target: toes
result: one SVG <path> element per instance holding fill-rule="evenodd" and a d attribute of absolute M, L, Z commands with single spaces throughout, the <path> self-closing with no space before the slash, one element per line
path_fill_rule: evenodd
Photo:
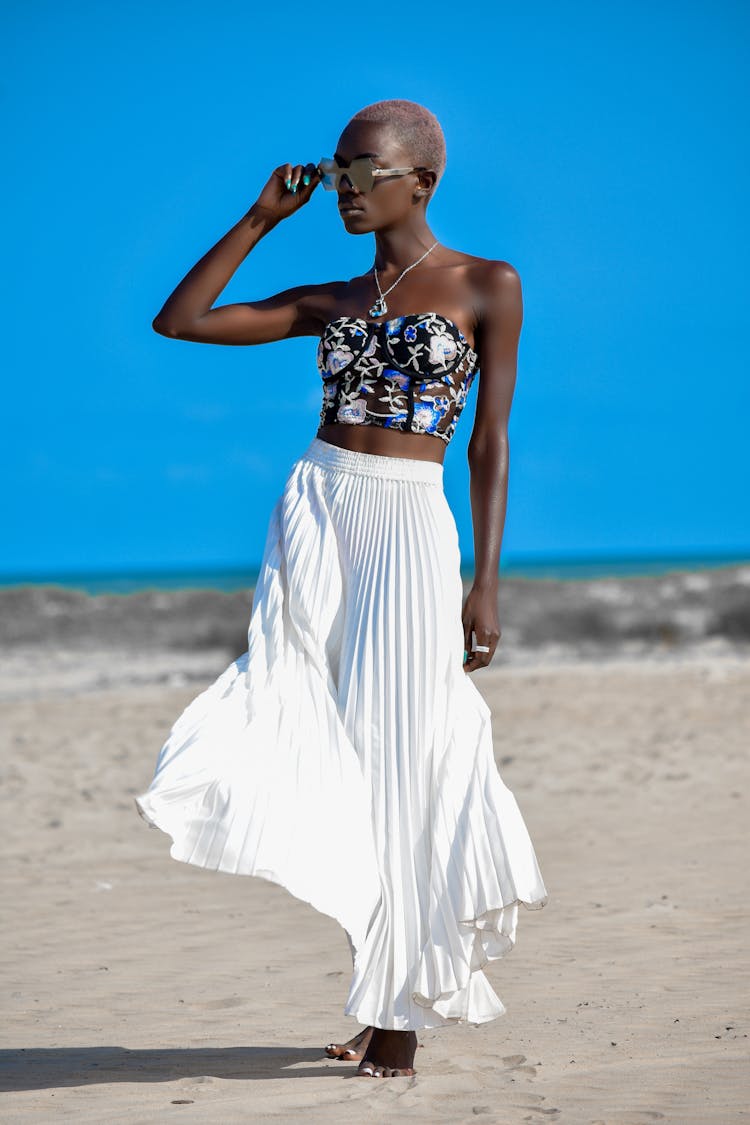
<path fill-rule="evenodd" d="M 349 1060 L 358 1056 L 358 1052 L 356 1048 L 351 1047 L 347 1047 L 341 1044 L 333 1043 L 329 1043 L 324 1049 L 325 1053 L 332 1058 L 343 1058 Z"/>
<path fill-rule="evenodd" d="M 357 1076 L 367 1076 L 372 1077 L 374 1073 L 374 1069 L 372 1065 L 368 1064 L 360 1067 L 357 1072 Z"/>
<path fill-rule="evenodd" d="M 356 1061 L 361 1059 L 364 1049 L 364 1041 L 368 1039 L 372 1032 L 371 1028 L 367 1027 L 345 1043 L 338 1043 L 332 1042 L 326 1045 L 324 1049 L 325 1054 L 330 1058 L 339 1059 L 346 1061 Z"/>

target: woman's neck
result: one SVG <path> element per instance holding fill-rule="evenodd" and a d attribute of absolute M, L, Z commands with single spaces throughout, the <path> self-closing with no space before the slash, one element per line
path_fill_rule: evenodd
<path fill-rule="evenodd" d="M 436 240 L 425 220 L 417 224 L 406 226 L 402 225 L 395 229 L 375 231 L 375 257 L 374 264 L 380 274 L 393 272 L 397 274 L 410 265 L 424 253 Z"/>

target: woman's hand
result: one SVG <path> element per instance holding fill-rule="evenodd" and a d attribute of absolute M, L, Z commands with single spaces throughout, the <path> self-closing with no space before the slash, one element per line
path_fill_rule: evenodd
<path fill-rule="evenodd" d="M 462 613 L 465 651 L 468 655 L 463 667 L 465 672 L 471 672 L 480 667 L 487 666 L 493 658 L 501 633 L 498 616 L 497 599 L 497 590 L 493 591 L 472 587 L 465 601 Z M 489 647 L 489 652 L 472 652 L 473 644 Z"/>
<path fill-rule="evenodd" d="M 252 209 L 266 214 L 274 221 L 282 220 L 298 210 L 307 203 L 320 180 L 315 164 L 309 163 L 304 166 L 286 163 L 277 167 L 272 173 Z"/>

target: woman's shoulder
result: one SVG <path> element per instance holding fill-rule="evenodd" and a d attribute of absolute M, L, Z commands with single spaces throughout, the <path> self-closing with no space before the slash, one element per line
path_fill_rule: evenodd
<path fill-rule="evenodd" d="M 452 249 L 452 261 L 446 263 L 449 267 L 453 267 L 462 274 L 466 281 L 479 297 L 489 297 L 508 294 L 520 290 L 521 281 L 519 272 L 510 261 L 502 259 L 492 259 Z"/>
<path fill-rule="evenodd" d="M 500 315 L 506 318 L 510 310 L 515 317 L 523 302 L 520 276 L 516 268 L 507 260 L 486 258 L 471 254 L 454 251 L 454 264 L 457 268 L 457 281 L 459 276 L 473 313 L 473 330 L 476 340 L 480 340 L 489 321 Z"/>
<path fill-rule="evenodd" d="M 513 264 L 503 259 L 486 259 L 475 257 L 470 270 L 470 282 L 477 319 L 477 333 L 480 337 L 485 327 L 498 316 L 505 321 L 522 317 L 523 298 L 520 274 Z"/>
<path fill-rule="evenodd" d="M 463 252 L 455 251 L 456 257 L 456 265 L 461 266 L 472 279 L 480 285 L 499 286 L 521 282 L 518 270 L 507 260 L 486 258 Z"/>

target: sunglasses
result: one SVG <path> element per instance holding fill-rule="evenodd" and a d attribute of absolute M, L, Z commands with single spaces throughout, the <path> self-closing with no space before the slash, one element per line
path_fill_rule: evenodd
<path fill-rule="evenodd" d="M 358 157 L 347 166 L 339 166 L 333 158 L 321 158 L 318 165 L 317 170 L 320 175 L 323 188 L 328 191 L 338 191 L 340 182 L 344 176 L 348 179 L 352 187 L 364 193 L 372 191 L 377 179 L 382 177 L 395 176 L 402 176 L 414 171 L 422 170 L 421 166 L 417 167 L 382 169 L 375 166 L 370 157 Z"/>

